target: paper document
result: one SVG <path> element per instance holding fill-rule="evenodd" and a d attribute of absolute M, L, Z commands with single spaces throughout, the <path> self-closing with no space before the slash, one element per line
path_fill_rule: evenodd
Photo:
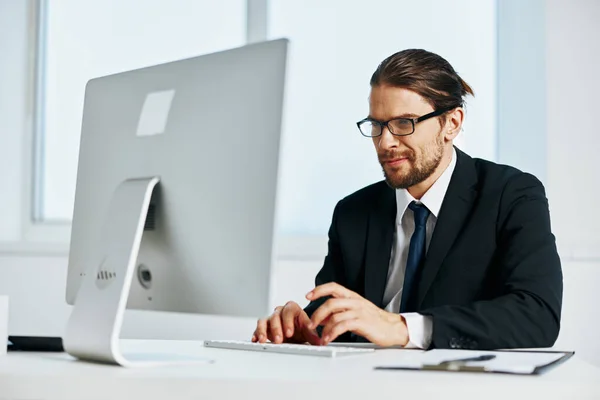
<path fill-rule="evenodd" d="M 429 369 L 455 371 L 462 371 L 497 372 L 520 374 L 529 374 L 536 373 L 539 369 L 547 366 L 564 358 L 568 358 L 573 353 L 557 352 L 536 352 L 514 351 L 488 351 L 454 350 L 435 349 L 420 354 L 416 357 L 400 361 L 396 364 L 377 367 L 376 369 Z"/>

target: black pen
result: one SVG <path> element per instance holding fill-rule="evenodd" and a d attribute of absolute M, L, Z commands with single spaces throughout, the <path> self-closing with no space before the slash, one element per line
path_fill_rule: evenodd
<path fill-rule="evenodd" d="M 492 354 L 487 354 L 489 355 L 483 355 L 476 357 L 471 357 L 459 359 L 451 360 L 444 361 L 439 363 L 438 365 L 446 365 L 452 363 L 462 363 L 473 362 L 488 361 L 494 359 L 496 356 Z"/>

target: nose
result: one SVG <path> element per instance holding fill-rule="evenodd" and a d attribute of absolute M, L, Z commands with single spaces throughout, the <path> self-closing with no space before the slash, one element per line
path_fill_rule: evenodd
<path fill-rule="evenodd" d="M 379 148 L 384 150 L 398 147 L 398 137 L 394 136 L 389 130 L 387 126 L 382 127 L 382 134 L 377 138 L 379 143 L 377 143 Z"/>

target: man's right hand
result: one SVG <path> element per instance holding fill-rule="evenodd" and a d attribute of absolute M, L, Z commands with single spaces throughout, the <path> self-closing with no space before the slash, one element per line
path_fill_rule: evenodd
<path fill-rule="evenodd" d="M 278 306 L 270 317 L 258 320 L 256 329 L 252 337 L 252 342 L 265 343 L 268 339 L 273 343 L 309 343 L 315 345 L 321 345 L 321 340 L 315 330 L 307 328 L 311 321 L 305 311 L 296 303 L 290 301 L 284 306 Z"/>

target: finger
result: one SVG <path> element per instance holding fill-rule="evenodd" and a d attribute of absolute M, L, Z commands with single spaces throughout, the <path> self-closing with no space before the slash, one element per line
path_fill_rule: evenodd
<path fill-rule="evenodd" d="M 320 285 L 315 288 L 308 293 L 307 292 L 306 298 L 312 301 L 326 296 L 330 296 L 338 298 L 356 298 L 360 296 L 354 292 L 334 282 L 331 282 L 326 284 Z"/>
<path fill-rule="evenodd" d="M 310 328 L 313 329 L 322 324 L 322 322 L 333 314 L 342 311 L 344 311 L 355 308 L 360 304 L 357 300 L 351 299 L 334 299 L 336 298 L 328 300 L 319 307 L 312 315 Z"/>
<path fill-rule="evenodd" d="M 360 323 L 358 319 L 349 319 L 341 322 L 333 326 L 327 336 L 323 336 L 322 343 L 324 345 L 328 344 L 342 334 L 346 332 L 352 331 L 356 331 L 358 328 Z"/>
<path fill-rule="evenodd" d="M 288 302 L 283 308 L 281 314 L 283 334 L 287 339 L 293 336 L 295 329 L 295 322 L 296 316 L 300 314 L 302 310 L 299 305 L 293 302 Z"/>
<path fill-rule="evenodd" d="M 297 316 L 298 326 L 301 331 L 302 331 L 303 335 L 303 340 L 313 345 L 321 345 L 321 339 L 315 329 L 309 328 L 311 321 L 307 314 L 303 312 Z"/>
<path fill-rule="evenodd" d="M 271 316 L 269 320 L 269 328 L 268 330 L 269 334 L 269 338 L 272 342 L 277 344 L 282 343 L 283 339 L 281 321 L 281 307 L 278 307 Z"/>
<path fill-rule="evenodd" d="M 253 338 L 256 337 L 256 341 L 262 343 L 266 342 L 267 338 L 267 319 L 259 319 L 257 323 L 257 327 L 254 333 Z"/>
<path fill-rule="evenodd" d="M 322 326 L 324 326 L 330 321 L 331 317 L 335 314 L 330 314 L 330 315 L 321 321 L 320 324 Z"/>
<path fill-rule="evenodd" d="M 323 339 L 332 337 L 333 328 L 341 323 L 341 322 L 358 318 L 357 312 L 353 310 L 349 311 L 339 312 L 330 317 L 330 319 L 328 323 L 324 325 L 324 327 L 322 331 L 322 335 Z"/>

